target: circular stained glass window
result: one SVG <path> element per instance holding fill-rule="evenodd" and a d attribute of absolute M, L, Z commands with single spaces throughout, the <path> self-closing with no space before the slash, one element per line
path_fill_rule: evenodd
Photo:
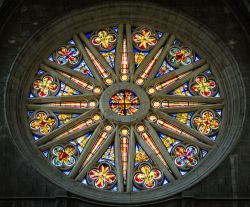
<path fill-rule="evenodd" d="M 179 38 L 167 32 L 155 30 L 147 26 L 127 26 L 122 24 L 82 33 L 73 37 L 57 48 L 39 68 L 30 87 L 30 92 L 27 102 L 28 121 L 34 141 L 49 163 L 69 177 L 94 188 L 115 191 L 137 191 L 155 188 L 166 185 L 184 177 L 199 165 L 215 144 L 223 119 L 223 99 L 220 88 L 213 70 L 203 57 Z"/>
<path fill-rule="evenodd" d="M 52 177 L 55 182 L 76 194 L 101 201 L 101 195 L 105 195 L 104 201 L 118 203 L 132 203 L 156 200 L 173 194 L 188 187 L 207 172 L 209 167 L 220 161 L 225 149 L 230 147 L 221 148 L 231 135 L 223 136 L 227 131 L 223 128 L 231 116 L 228 112 L 228 107 L 232 104 L 229 100 L 227 83 L 223 83 L 218 69 L 203 52 L 188 41 L 188 37 L 176 34 L 167 28 L 157 29 L 146 24 L 127 24 L 121 20 L 119 24 L 111 23 L 101 27 L 91 27 L 87 31 L 81 27 L 67 38 L 63 37 L 57 42 L 53 40 L 53 47 L 46 46 L 43 50 L 46 55 L 45 59 L 33 57 L 34 64 L 29 64 L 33 72 L 28 75 L 27 87 L 23 89 L 20 103 L 24 105 L 26 119 L 22 122 L 23 136 L 30 137 L 32 143 L 28 149 L 35 150 L 38 155 L 39 167 L 48 177 Z M 20 80 L 24 79 L 22 74 Z"/>

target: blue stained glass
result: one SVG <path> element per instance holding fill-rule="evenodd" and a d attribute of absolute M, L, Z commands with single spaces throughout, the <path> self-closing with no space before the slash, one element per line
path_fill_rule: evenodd
<path fill-rule="evenodd" d="M 222 116 L 222 110 L 218 109 L 216 110 L 215 111 L 219 114 L 217 115 Z"/>
<path fill-rule="evenodd" d="M 181 175 L 185 175 L 187 172 L 188 171 L 180 170 L 179 170 L 181 174 Z"/>
<path fill-rule="evenodd" d="M 63 171 L 64 174 L 69 175 L 70 174 L 70 170 L 67 170 Z"/>
<path fill-rule="evenodd" d="M 182 43 L 180 42 L 182 41 L 175 39 L 173 43 L 175 45 L 180 45 Z"/>
<path fill-rule="evenodd" d="M 219 92 L 214 96 L 217 97 L 221 97 L 220 93 Z"/>
<path fill-rule="evenodd" d="M 81 73 L 85 75 L 89 75 L 88 76 L 93 78 L 94 77 L 89 68 L 83 59 L 80 64 L 74 68 L 72 68 L 72 69 Z"/>
<path fill-rule="evenodd" d="M 45 151 L 43 151 L 44 156 L 48 158 L 49 151 L 47 150 Z"/>
<path fill-rule="evenodd" d="M 202 157 L 205 157 L 208 152 L 205 150 L 201 150 Z"/>
<path fill-rule="evenodd" d="M 115 65 L 115 55 L 116 51 L 114 48 L 113 50 L 106 52 L 100 52 L 104 58 L 109 64 L 113 69 Z"/>
<path fill-rule="evenodd" d="M 215 141 L 217 137 L 216 135 L 208 137 L 213 141 Z"/>
<path fill-rule="evenodd" d="M 111 189 L 111 191 L 117 191 L 118 189 L 117 185 L 114 185 Z"/>
<path fill-rule="evenodd" d="M 116 27 L 115 27 L 112 29 L 116 32 L 118 32 L 118 28 Z"/>
<path fill-rule="evenodd" d="M 35 97 L 31 92 L 29 95 L 29 98 L 31 98 Z"/>
<path fill-rule="evenodd" d="M 166 60 L 165 59 L 161 66 L 158 72 L 155 77 L 157 78 L 161 76 L 169 73 L 177 69 L 173 67 L 168 64 Z"/>
<path fill-rule="evenodd" d="M 83 151 L 86 144 L 91 137 L 92 136 L 92 132 L 90 132 L 80 137 L 70 141 L 70 143 L 76 146 L 80 153 L 82 153 L 82 151 Z"/>
<path fill-rule="evenodd" d="M 207 70 L 203 72 L 206 74 L 212 75 L 210 74 L 212 74 L 211 70 Z"/>
<path fill-rule="evenodd" d="M 81 183 L 85 185 L 89 185 L 88 184 L 86 180 L 86 178 L 84 178 Z"/>
<path fill-rule="evenodd" d="M 197 54 L 195 53 L 194 57 L 194 61 L 197 62 L 202 58 Z"/>
<path fill-rule="evenodd" d="M 75 44 L 74 40 L 70 40 L 68 43 L 72 45 L 76 45 Z"/>
<path fill-rule="evenodd" d="M 46 72 L 42 70 L 38 70 L 38 73 L 36 73 L 40 75 L 45 73 Z"/>
<path fill-rule="evenodd" d="M 157 30 L 158 37 L 161 38 L 163 33 L 158 31 Z"/>
<path fill-rule="evenodd" d="M 60 83 L 60 89 L 57 95 L 56 96 L 71 95 L 78 95 L 81 93 L 76 90 L 66 85 L 65 83 L 61 82 Z"/>
<path fill-rule="evenodd" d="M 114 166 L 115 165 L 114 160 L 114 146 L 113 144 L 109 146 L 109 147 L 98 161 L 99 163 L 108 161 L 110 163 Z"/>
<path fill-rule="evenodd" d="M 163 185 L 165 185 L 169 183 L 169 181 L 165 178 L 163 182 Z"/>
<path fill-rule="evenodd" d="M 53 56 L 51 54 L 48 58 L 49 61 L 54 62 Z"/>
<path fill-rule="evenodd" d="M 88 39 L 90 39 L 90 38 L 92 34 L 92 32 L 89 32 L 85 34 Z"/>
<path fill-rule="evenodd" d="M 27 113 L 29 117 L 32 116 L 33 112 L 34 111 L 28 111 Z"/>
<path fill-rule="evenodd" d="M 133 191 L 140 191 L 140 189 L 134 186 L 133 187 Z"/>

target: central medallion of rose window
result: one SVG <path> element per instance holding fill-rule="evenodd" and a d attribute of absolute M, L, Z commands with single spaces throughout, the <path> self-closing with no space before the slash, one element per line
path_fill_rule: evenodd
<path fill-rule="evenodd" d="M 110 98 L 109 103 L 111 110 L 122 116 L 132 115 L 136 113 L 140 107 L 140 100 L 138 96 L 133 92 L 129 90 L 121 90 L 116 93 Z"/>

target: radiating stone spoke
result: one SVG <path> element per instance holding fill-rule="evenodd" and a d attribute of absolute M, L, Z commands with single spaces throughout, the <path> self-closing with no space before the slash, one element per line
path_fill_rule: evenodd
<path fill-rule="evenodd" d="M 123 179 L 122 174 L 123 176 L 122 170 L 123 172 L 122 166 L 122 162 L 121 145 L 120 132 L 120 128 L 118 128 L 116 129 L 115 140 L 115 163 L 117 174 L 117 178 L 118 192 L 124 192 L 124 186 Z"/>
<path fill-rule="evenodd" d="M 189 127 L 183 123 L 178 120 L 177 120 L 173 118 L 167 114 L 158 110 L 153 109 L 152 111 L 156 113 L 160 118 L 162 118 L 171 125 L 178 128 L 179 129 L 183 130 L 184 133 L 188 133 L 189 134 L 195 138 L 203 142 L 204 142 L 209 145 L 214 145 L 214 143 L 210 138 L 203 134 L 202 134 L 196 130 Z"/>
<path fill-rule="evenodd" d="M 104 58 L 91 43 L 83 33 L 80 33 L 79 35 L 81 39 L 86 45 L 87 47 L 95 57 L 105 69 L 106 69 L 113 79 L 117 81 L 117 77 L 115 73 L 108 63 L 106 61 Z"/>
<path fill-rule="evenodd" d="M 94 130 L 100 123 L 101 122 L 103 122 L 104 121 L 100 121 L 99 123 L 95 123 L 87 127 L 74 132 L 69 134 L 65 134 L 61 136 L 59 136 L 48 142 L 47 143 L 40 146 L 38 148 L 42 151 L 46 150 L 53 146 L 57 144 L 69 142 L 67 141 L 72 140 L 84 135 Z"/>
<path fill-rule="evenodd" d="M 79 35 L 74 35 L 73 38 L 77 46 L 81 52 L 84 59 L 84 60 L 90 69 L 96 80 L 105 88 L 106 86 L 98 71 L 92 61 L 87 53 L 87 52 L 84 46 L 78 36 Z"/>
<path fill-rule="evenodd" d="M 180 69 L 176 70 L 176 72 L 174 71 L 171 73 L 176 77 L 172 78 L 174 79 L 165 77 L 166 78 L 165 80 L 170 82 L 160 90 L 156 90 L 156 94 L 165 94 L 177 88 L 185 83 L 200 73 L 204 72 L 205 70 L 209 69 L 209 65 L 207 64 L 205 64 L 198 68 L 197 67 L 194 71 L 190 71 L 193 69 L 181 73 Z M 170 76 L 171 72 L 169 75 Z M 176 75 L 177 74 L 179 75 Z"/>
<path fill-rule="evenodd" d="M 154 79 L 154 78 L 162 64 L 167 55 L 169 49 L 173 43 L 174 39 L 175 41 L 175 36 L 173 35 L 169 35 L 161 54 L 160 55 L 153 67 L 150 73 L 149 72 L 149 76 L 146 78 L 145 85 L 150 82 L 150 80 Z"/>
<path fill-rule="evenodd" d="M 90 154 L 91 150 L 96 142 L 97 142 L 98 138 L 99 135 L 106 122 L 106 120 L 103 121 L 105 122 L 100 123 L 95 129 L 89 140 L 85 146 L 84 150 L 80 156 L 77 162 L 73 168 L 72 169 L 69 175 L 71 178 L 75 178 L 75 177 L 78 173 L 81 167 L 89 154 Z"/>
<path fill-rule="evenodd" d="M 194 96 L 187 96 L 173 95 L 159 94 L 155 94 L 157 95 L 152 95 L 151 98 L 152 99 L 160 100 L 164 101 L 165 100 L 169 101 L 184 102 L 194 102 L 201 103 L 214 104 L 221 103 L 225 100 L 222 98 L 216 97 L 212 97 Z"/>
<path fill-rule="evenodd" d="M 200 110 L 209 109 L 214 109 L 212 110 L 222 109 L 224 105 L 222 104 L 217 104 L 211 105 L 213 104 L 209 104 L 207 105 L 202 105 L 190 106 L 174 107 L 164 108 L 160 108 L 160 110 L 165 112 L 166 113 L 174 113 L 191 112 Z"/>
<path fill-rule="evenodd" d="M 93 154 L 93 152 L 89 152 L 91 153 L 89 154 L 93 156 L 88 160 L 84 160 L 86 161 L 82 164 L 84 165 L 82 169 L 78 175 L 77 175 L 75 179 L 78 181 L 81 181 L 86 174 L 93 166 L 98 160 L 102 155 L 108 147 L 113 141 L 114 139 L 113 140 L 117 127 L 118 129 L 118 125 L 109 135 L 98 148 Z M 89 157 L 85 158 L 88 159 L 88 158 Z"/>
<path fill-rule="evenodd" d="M 141 138 L 139 134 L 135 131 L 136 139 L 137 141 L 149 156 L 152 160 L 159 168 L 160 169 L 162 170 L 165 175 L 170 181 L 174 181 L 175 180 L 174 176 L 170 173 L 168 166 L 167 166 L 163 164 L 161 158 L 160 160 L 158 156 L 155 152 L 146 142 L 145 140 Z"/>
<path fill-rule="evenodd" d="M 123 43 L 123 39 L 124 29 L 123 31 L 124 25 L 122 24 L 121 23 L 118 27 L 118 34 L 116 50 L 115 63 L 115 72 L 117 77 L 117 81 L 119 81 L 119 74 L 121 69 L 122 59 L 122 55 Z"/>
<path fill-rule="evenodd" d="M 153 48 L 147 56 L 145 57 L 136 70 L 134 76 L 137 77 L 138 77 L 138 76 L 147 66 L 160 49 L 163 45 L 167 39 L 168 35 L 169 34 L 164 33 L 159 41 Z"/>
<path fill-rule="evenodd" d="M 91 109 L 89 108 L 83 108 L 77 107 L 79 108 L 73 107 L 65 107 L 45 105 L 41 105 L 27 104 L 26 106 L 27 110 L 50 110 L 54 112 L 61 113 L 83 113 L 89 110 Z"/>
<path fill-rule="evenodd" d="M 52 75 L 56 77 L 63 82 L 71 87 L 84 94 L 93 94 L 93 92 L 89 90 L 88 90 L 75 82 L 71 79 L 74 77 L 70 78 L 68 77 L 70 76 L 65 73 L 64 74 L 60 73 L 55 70 L 54 70 L 46 65 L 42 64 L 41 64 L 40 68 L 43 70 L 44 70 Z"/>
<path fill-rule="evenodd" d="M 92 94 L 86 94 L 82 95 L 73 95 L 57 96 L 50 96 L 41 98 L 41 97 L 28 98 L 27 100 L 28 104 L 38 104 L 53 103 L 70 102 L 79 102 L 85 100 L 94 100 L 98 99 L 98 95 Z"/>
<path fill-rule="evenodd" d="M 191 137 L 173 130 L 167 129 L 160 126 L 155 123 L 151 123 L 151 124 L 155 129 L 155 130 L 164 134 L 166 134 L 171 137 L 177 140 L 180 140 L 187 143 L 192 144 L 206 150 L 209 150 L 213 147 L 209 145 L 199 141 L 199 140 L 193 137 Z"/>
<path fill-rule="evenodd" d="M 42 137 L 38 140 L 36 142 L 37 145 L 39 146 L 46 143 L 47 142 L 59 136 L 64 133 L 71 128 L 77 125 L 83 121 L 84 120 L 88 118 L 93 114 L 97 113 L 99 111 L 95 109 L 94 109 L 92 110 L 91 110 L 70 121 L 61 127 L 56 129 L 48 134 Z"/>
<path fill-rule="evenodd" d="M 134 170 L 135 154 L 136 153 L 135 150 L 136 146 L 134 134 L 134 127 L 132 124 L 130 127 L 129 148 L 128 155 L 128 165 L 127 176 L 126 191 L 128 192 L 132 192 L 133 188 L 133 176 Z"/>
<path fill-rule="evenodd" d="M 126 24 L 126 36 L 127 46 L 128 56 L 128 60 L 130 76 L 130 81 L 133 82 L 135 69 L 135 64 L 134 53 L 132 39 L 131 26 L 130 24 Z"/>
<path fill-rule="evenodd" d="M 160 139 L 157 133 L 154 129 L 147 120 L 146 122 L 145 120 L 145 125 L 147 126 L 148 130 L 148 132 L 151 136 L 154 142 L 158 148 L 161 153 L 161 154 L 176 178 L 180 178 L 181 176 L 180 172 L 179 171 L 174 163 L 167 150 L 163 143 Z"/>

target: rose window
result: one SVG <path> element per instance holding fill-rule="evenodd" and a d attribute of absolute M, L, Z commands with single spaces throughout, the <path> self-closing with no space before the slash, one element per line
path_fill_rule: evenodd
<path fill-rule="evenodd" d="M 171 34 L 153 30 L 148 27 L 130 27 L 131 35 L 124 35 L 124 29 L 119 27 L 109 27 L 86 33 L 81 33 L 58 47 L 39 69 L 33 83 L 30 88 L 30 95 L 27 101 L 27 107 L 31 133 L 33 133 L 35 143 L 48 161 L 67 176 L 82 183 L 83 187 L 88 185 L 98 189 L 103 189 L 115 191 L 138 191 L 150 189 L 173 183 L 193 170 L 213 148 L 223 119 L 223 100 L 211 66 L 189 46 L 185 45 L 182 41 Z M 129 53 L 129 48 L 134 48 L 134 54 Z M 141 60 L 137 62 L 139 55 Z M 140 147 L 140 151 L 135 150 Z"/>
<path fill-rule="evenodd" d="M 18 129 L 14 128 L 13 132 L 19 130 L 24 142 L 29 138 L 32 147 L 24 147 L 39 156 L 40 165 L 49 170 L 44 174 L 69 191 L 80 196 L 100 201 L 103 195 L 104 201 L 119 204 L 154 201 L 158 198 L 164 198 L 179 192 L 194 183 L 207 172 L 209 167 L 214 165 L 209 162 L 216 154 L 215 164 L 220 159 L 217 151 L 222 150 L 222 156 L 227 147 L 220 147 L 221 140 L 227 139 L 230 134 L 225 137 L 225 123 L 230 125 L 229 119 L 231 115 L 227 84 L 223 83 L 221 72 L 224 68 L 219 68 L 206 53 L 194 44 L 184 35 L 178 35 L 177 31 L 158 26 L 126 24 L 122 22 L 118 24 L 100 24 L 96 27 L 91 23 L 89 27 L 78 26 L 59 40 L 48 37 L 46 46 L 41 53 L 46 55 L 39 57 L 35 52 L 34 57 L 35 64 L 30 64 L 25 68 L 34 67 L 27 77 L 19 80 L 28 83 L 25 87 L 10 82 L 8 88 L 13 87 L 20 88 L 14 90 L 23 90 L 12 103 L 19 104 L 16 109 L 26 115 L 25 119 L 17 118 Z M 6 97 L 6 108 L 11 105 L 8 101 L 13 99 Z M 15 110 L 12 110 L 12 117 L 16 116 Z M 17 74 L 13 81 L 19 81 Z M 80 26 L 85 22 L 80 18 Z M 23 66 L 27 61 L 20 61 Z M 47 37 L 45 32 L 41 38 Z M 72 20 L 77 21 L 78 17 Z"/>

